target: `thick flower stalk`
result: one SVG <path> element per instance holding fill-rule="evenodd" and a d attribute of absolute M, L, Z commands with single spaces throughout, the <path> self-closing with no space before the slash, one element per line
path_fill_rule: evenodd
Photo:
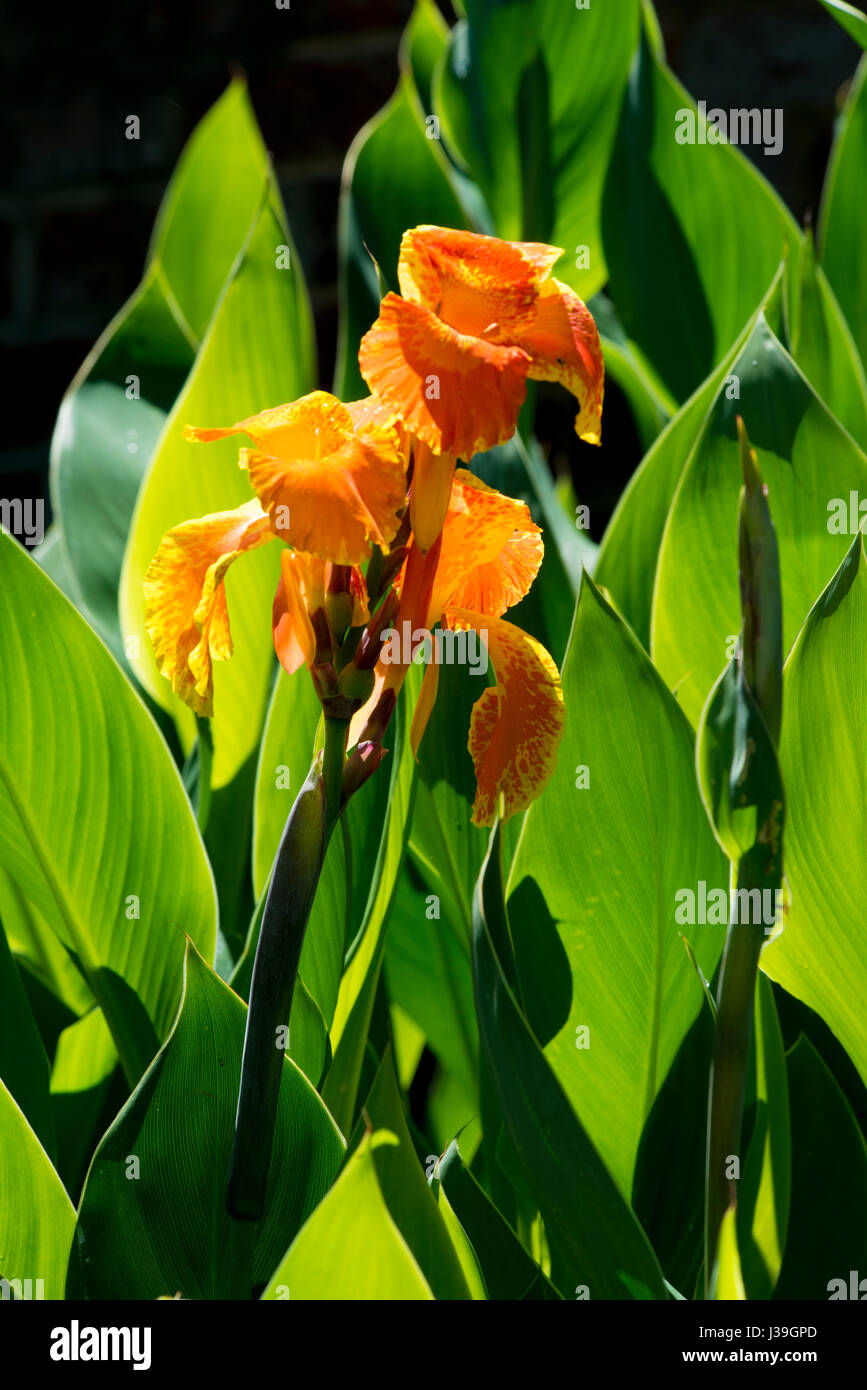
<path fill-rule="evenodd" d="M 472 820 L 480 826 L 521 811 L 541 792 L 553 769 L 565 719 L 558 670 L 545 648 L 502 616 L 528 592 L 543 560 L 542 536 L 524 503 L 505 497 L 456 464 L 513 436 L 529 378 L 562 381 L 579 398 L 578 434 L 598 443 L 604 371 L 595 324 L 580 299 L 549 275 L 558 249 L 427 227 L 405 233 L 398 270 L 403 297 L 387 294 L 379 318 L 361 344 L 360 366 L 373 394 L 347 406 L 322 391 L 228 426 L 186 429 L 191 442 L 247 435 L 239 459 L 256 497 L 243 507 L 181 524 L 166 535 L 145 578 L 146 620 L 161 671 L 177 694 L 200 716 L 213 713 L 213 663 L 233 655 L 224 583 L 228 566 L 248 551 L 273 541 L 284 545 L 271 619 L 275 655 L 289 674 L 306 666 L 323 709 L 326 738 L 283 831 L 263 915 L 251 987 L 228 1206 L 238 1221 L 255 1222 L 262 1217 L 282 1062 L 273 1039 L 288 1019 L 306 923 L 330 835 L 346 802 L 379 767 L 387 751 L 383 741 L 410 663 L 427 664 L 411 729 L 416 753 L 437 696 L 438 653 L 444 643 L 476 654 L 475 671 L 492 666 L 496 684 L 484 686 L 472 711 L 468 745 L 478 780 Z"/>

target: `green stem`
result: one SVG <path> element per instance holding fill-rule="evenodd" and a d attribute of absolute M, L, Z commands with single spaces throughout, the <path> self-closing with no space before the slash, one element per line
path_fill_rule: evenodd
<path fill-rule="evenodd" d="M 745 1090 L 749 1060 L 759 956 L 764 940 L 764 929 L 760 924 L 734 923 L 729 924 L 721 969 L 709 1098 L 705 1217 L 705 1296 L 709 1297 L 719 1231 L 725 1211 L 736 1201 L 737 1184 L 725 1174 L 732 1156 L 744 1162 L 740 1151 Z M 766 887 L 768 879 L 759 872 L 752 856 L 748 853 L 740 860 L 736 888 L 749 890 Z"/>
<path fill-rule="evenodd" d="M 225 1282 L 230 1298 L 250 1297 L 256 1229 L 263 1216 L 285 1048 L 285 1040 L 304 937 L 330 836 L 339 816 L 342 771 L 348 722 L 326 719 L 322 769 L 314 765 L 289 814 L 274 863 L 257 946 L 251 982 L 235 1130 L 226 1201 L 232 1221 Z"/>

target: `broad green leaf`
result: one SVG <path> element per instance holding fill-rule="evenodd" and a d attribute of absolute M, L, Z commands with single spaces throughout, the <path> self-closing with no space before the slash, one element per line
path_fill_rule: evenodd
<path fill-rule="evenodd" d="M 211 872 L 179 776 L 151 718 L 104 647 L 62 595 L 14 542 L 0 535 L 0 843 L 10 876 L 75 957 L 104 1013 L 130 1080 L 135 1083 L 169 1031 L 179 1000 L 185 931 L 209 957 L 215 941 L 215 903 Z"/>
<path fill-rule="evenodd" d="M 26 1288 L 15 1288 L 16 1296 L 62 1299 L 67 1261 L 75 1222 L 74 1209 L 43 1147 L 7 1088 L 0 1079 L 0 1281 L 33 1281 L 29 1295 Z M 42 1293 L 38 1292 L 36 1281 L 43 1281 Z"/>
<path fill-rule="evenodd" d="M 691 99 L 643 35 L 633 63 L 603 198 L 602 234 L 609 275 L 608 289 L 626 334 L 652 366 L 676 401 L 685 401 L 727 353 L 770 282 L 787 246 L 799 244 L 800 231 L 781 201 L 745 156 L 733 145 L 704 143 L 707 127 Z M 679 143 L 688 120 L 693 123 L 695 143 Z"/>
<path fill-rule="evenodd" d="M 244 473 L 238 468 L 239 442 L 235 437 L 207 444 L 193 444 L 183 439 L 184 425 L 229 425 L 255 412 L 300 397 L 313 383 L 311 322 L 305 287 L 294 256 L 290 268 L 281 268 L 279 250 L 290 234 L 261 184 L 262 199 L 243 252 L 211 322 L 189 378 L 170 415 L 141 489 L 124 560 L 120 597 L 121 623 L 135 674 L 156 702 L 172 712 L 187 752 L 192 744 L 193 716 L 159 674 L 144 624 L 143 578 L 165 532 L 186 520 L 237 506 L 253 496 Z M 258 744 L 270 690 L 273 662 L 271 611 L 279 573 L 279 545 L 275 543 L 241 557 L 228 574 L 226 584 L 235 655 L 228 663 L 215 663 L 215 694 L 213 786 L 215 790 L 231 781 Z"/>
<path fill-rule="evenodd" d="M 867 367 L 867 258 L 864 253 L 863 220 L 863 179 L 867 158 L 867 56 L 864 56 L 851 85 L 842 114 L 839 118 L 825 179 L 820 212 L 818 242 L 821 263 L 850 326 L 863 362 Z"/>
<path fill-rule="evenodd" d="M 862 865 L 867 819 L 863 790 L 867 752 L 867 684 L 862 657 L 867 636 L 867 567 L 860 534 L 806 621 L 786 664 L 780 753 L 789 809 L 785 864 L 791 899 L 782 933 L 766 947 L 761 961 L 765 973 L 824 1017 L 867 1081 L 867 1041 L 863 1023 L 867 1004 L 867 966 L 863 945 L 863 924 L 867 917 L 867 882 Z"/>
<path fill-rule="evenodd" d="M 649 1243 L 533 1034 L 508 978 L 513 972 L 500 860 L 500 834 L 497 826 L 479 879 L 473 913 L 473 968 L 481 1043 L 504 1124 L 526 1182 L 538 1205 L 552 1250 L 556 1248 L 562 1272 L 557 1285 L 571 1296 L 573 1287 L 586 1287 L 591 1298 L 666 1298 L 663 1277 Z"/>
<path fill-rule="evenodd" d="M 262 1297 L 266 1300 L 389 1301 L 433 1300 L 434 1295 L 390 1214 L 381 1191 L 374 1159 L 380 1146 L 397 1144 L 395 1136 L 384 1130 L 365 1136 L 338 1179 L 297 1236 L 274 1273 Z"/>
<path fill-rule="evenodd" d="M 586 299 L 605 285 L 606 267 L 600 225 L 603 185 L 638 27 L 638 0 L 622 0 L 615 24 L 602 4 L 583 9 L 555 0 L 528 0 L 520 5 L 499 0 L 467 0 L 467 19 L 452 31 L 448 56 L 435 81 L 434 97 L 448 147 L 460 159 L 485 196 L 497 235 L 512 240 L 538 240 L 565 248 L 567 256 L 554 273 Z"/>
<path fill-rule="evenodd" d="M 779 546 L 782 592 L 784 652 L 789 650 L 808 612 L 844 556 L 849 541 L 829 528 L 835 523 L 832 502 L 860 489 L 867 497 L 867 459 L 819 399 L 761 316 L 731 371 L 739 380 L 739 398 L 718 393 L 679 485 L 667 523 L 658 562 L 652 620 L 652 654 L 656 665 L 692 723 L 697 721 L 708 694 L 728 657 L 732 657 L 741 623 L 738 578 L 738 499 L 742 483 L 735 417 L 743 417 L 765 483 Z"/>
<path fill-rule="evenodd" d="M 867 1267 L 867 1147 L 854 1115 L 837 1083 L 807 1038 L 802 1036 L 786 1057 L 792 1113 L 792 1191 L 789 1233 L 781 1272 L 774 1296 L 778 1299 L 821 1300 L 865 1297 L 867 1285 L 862 1283 Z"/>
<path fill-rule="evenodd" d="M 428 1044 L 470 1097 L 476 1095 L 478 1087 L 478 1038 L 469 955 L 469 930 L 466 938 L 459 937 L 433 897 L 427 891 L 430 884 L 420 881 L 410 861 L 401 874 L 390 918 L 385 958 L 385 973 L 390 1001 L 399 1005 L 422 1029 Z"/>
<path fill-rule="evenodd" d="M 488 1298 L 496 1300 L 558 1300 L 561 1296 L 525 1249 L 518 1238 L 464 1163 L 456 1139 L 438 1163 L 436 1171 L 441 1193 L 445 1195 L 471 1245 L 483 1274 Z"/>
<path fill-rule="evenodd" d="M 722 946 L 723 930 L 713 926 L 684 927 L 683 891 L 697 898 L 703 880 L 709 889 L 728 886 L 728 868 L 710 833 L 695 784 L 691 729 L 634 636 L 618 618 L 591 580 L 584 578 L 563 673 L 567 725 L 552 782 L 528 813 L 509 878 L 509 905 L 519 974 L 530 1023 L 559 1082 L 627 1201 L 642 1128 L 676 1054 L 703 1001 L 677 929 L 687 931 L 705 974 L 711 976 Z"/>
<path fill-rule="evenodd" d="M 54 1155 L 56 1142 L 49 1098 L 49 1069 L 48 1058 L 3 927 L 0 921 L 0 998 L 2 1005 L 0 1016 L 0 1078 L 48 1153 Z"/>
<path fill-rule="evenodd" d="M 380 1188 L 392 1219 L 403 1237 L 436 1298 L 440 1300 L 467 1300 L 472 1296 L 462 1264 L 412 1143 L 397 1082 L 391 1049 L 387 1048 L 364 1106 L 366 1119 L 358 1122 L 393 1134 L 398 1144 L 382 1146 L 374 1151 L 374 1164 Z"/>
<path fill-rule="evenodd" d="M 51 445 L 51 486 L 54 511 L 60 522 L 59 541 L 72 576 L 79 605 L 119 660 L 123 651 L 118 616 L 118 591 L 124 549 L 140 484 L 170 408 L 193 362 L 198 343 L 183 319 L 157 259 L 152 262 L 140 287 L 112 321 L 84 363 L 62 401 Z"/>
<path fill-rule="evenodd" d="M 411 17 L 402 37 L 400 54 L 402 66 L 410 68 L 423 111 L 428 112 L 432 110 L 431 90 L 436 68 L 444 53 L 449 33 L 448 25 L 433 0 L 416 0 Z"/>
<path fill-rule="evenodd" d="M 715 1026 L 709 1009 L 702 1007 L 661 1087 L 642 1132 L 633 1185 L 632 1205 L 652 1244 L 668 1280 L 679 1289 L 692 1291 L 697 1285 L 704 1254 L 704 1213 L 708 1088 Z M 698 994 L 701 988 L 696 979 L 695 988 Z M 685 934 L 697 929 L 683 928 Z"/>
<path fill-rule="evenodd" d="M 730 1207 L 726 1212 L 720 1228 L 715 1266 L 712 1274 L 709 1298 L 713 1300 L 726 1300 L 745 1301 L 747 1297 L 744 1285 L 738 1243 L 735 1207 Z"/>
<path fill-rule="evenodd" d="M 198 125 L 184 150 L 160 209 L 149 252 L 151 259 L 160 261 L 173 294 L 198 340 L 204 336 L 217 301 L 243 243 L 260 202 L 262 186 L 271 171 L 268 157 L 252 110 L 244 81 L 235 79 Z"/>
<path fill-rule="evenodd" d="M 243 1004 L 190 946 L 187 953 L 183 1004 L 171 1036 L 102 1141 L 91 1164 L 77 1222 L 75 1251 L 70 1266 L 69 1295 L 93 1298 L 155 1298 L 180 1291 L 184 1299 L 225 1297 L 224 1253 L 228 1249 L 230 1221 L 225 1206 L 246 1016 Z M 341 1161 L 344 1143 L 330 1115 L 304 1075 L 287 1059 L 281 1080 L 265 1215 L 258 1232 L 254 1263 L 254 1285 L 264 1285 L 286 1246 L 327 1192 Z"/>
<path fill-rule="evenodd" d="M 363 397 L 370 393 L 358 370 L 357 353 L 360 340 L 379 312 L 380 294 L 377 265 L 390 288 L 397 290 L 397 255 L 404 230 L 421 224 L 464 227 L 467 219 L 449 178 L 448 168 L 438 140 L 426 136 L 425 117 L 411 73 L 404 67 L 397 90 L 388 104 L 357 134 L 344 164 L 339 216 L 340 304 L 341 312 L 335 390 L 344 400 Z"/>
<path fill-rule="evenodd" d="M 867 52 L 867 15 L 862 11 L 851 5 L 844 0 L 819 0 L 824 7 L 862 48 Z"/>
<path fill-rule="evenodd" d="M 668 514 L 680 478 L 709 410 L 720 391 L 737 389 L 729 374 L 753 330 L 759 313 L 764 311 L 775 328 L 782 323 L 782 268 L 778 268 L 774 281 L 722 363 L 715 368 L 663 430 L 646 455 L 620 499 L 603 538 L 594 575 L 597 582 L 611 591 L 619 608 L 646 649 L 650 649 L 651 608 L 657 560 Z"/>

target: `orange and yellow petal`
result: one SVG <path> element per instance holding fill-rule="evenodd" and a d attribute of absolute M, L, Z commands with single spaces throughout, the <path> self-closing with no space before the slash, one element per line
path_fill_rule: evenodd
<path fill-rule="evenodd" d="M 315 391 L 298 400 L 265 410 L 242 420 L 229 427 L 203 428 L 186 425 L 184 437 L 192 442 L 209 442 L 238 434 L 246 434 L 258 448 L 280 458 L 291 459 L 297 456 L 312 458 L 338 448 L 353 428 L 352 418 L 347 409 L 337 398 L 324 391 Z"/>
<path fill-rule="evenodd" d="M 477 788 L 471 821 L 478 826 L 490 824 L 495 818 L 502 795 L 504 819 L 522 811 L 538 797 L 553 772 L 565 723 L 565 708 L 558 670 L 547 650 L 515 625 L 465 610 L 450 609 L 446 616 L 450 622 L 481 631 L 496 675 L 497 686 L 487 688 L 472 709 L 468 746 L 476 770 Z"/>
<path fill-rule="evenodd" d="M 223 580 L 228 567 L 239 555 L 274 539 L 267 516 L 255 500 L 235 510 L 213 514 L 175 526 L 164 538 L 147 571 L 144 582 L 146 629 L 152 641 L 160 673 L 170 681 L 173 691 L 199 715 L 213 714 L 212 660 L 227 660 L 233 653 Z"/>
<path fill-rule="evenodd" d="M 516 342 L 522 330 L 532 326 L 541 270 L 537 260 L 516 243 L 465 231 L 423 225 L 403 233 L 398 266 L 398 280 L 405 300 L 425 307 L 460 334 L 505 343 Z"/>
<path fill-rule="evenodd" d="M 303 666 L 312 667 L 316 652 L 316 639 L 310 616 L 325 605 L 325 561 L 315 556 L 284 550 L 281 556 L 281 576 L 273 606 L 272 625 L 274 646 L 279 661 L 288 674 L 292 674 Z"/>
<path fill-rule="evenodd" d="M 448 454 L 468 460 L 475 454 L 505 442 L 513 435 L 526 392 L 526 375 L 530 356 L 519 347 L 505 347 L 460 333 L 427 308 L 389 293 L 380 305 L 380 315 L 362 341 L 359 353 L 360 372 L 373 392 L 400 418 L 404 427 L 437 454 Z"/>
<path fill-rule="evenodd" d="M 502 495 L 466 470 L 460 469 L 455 475 L 448 513 L 444 524 L 440 556 L 435 577 L 428 622 L 435 623 L 447 607 L 454 606 L 492 617 L 499 617 L 527 594 L 540 568 L 544 552 L 540 528 L 533 522 L 526 503 Z"/>
<path fill-rule="evenodd" d="M 550 279 L 541 286 L 534 325 L 517 340 L 532 358 L 527 372 L 531 379 L 560 382 L 577 398 L 580 408 L 575 423 L 576 432 L 582 440 L 595 444 L 600 443 L 604 384 L 604 363 L 596 325 L 588 309 L 572 290 L 555 279 Z"/>

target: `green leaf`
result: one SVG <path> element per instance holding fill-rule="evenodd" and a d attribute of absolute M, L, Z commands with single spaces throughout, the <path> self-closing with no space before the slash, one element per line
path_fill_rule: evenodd
<path fill-rule="evenodd" d="M 867 1268 L 867 1147 L 854 1115 L 835 1080 L 806 1037 L 802 1037 L 786 1056 L 792 1113 L 792 1193 L 788 1240 L 775 1299 L 862 1298 L 867 1286 L 857 1287 Z M 854 1293 L 851 1288 L 851 1271 L 856 1271 Z"/>
<path fill-rule="evenodd" d="M 743 417 L 766 485 L 779 547 L 782 593 L 784 653 L 790 648 L 808 612 L 844 556 L 848 541 L 828 528 L 835 524 L 830 503 L 859 489 L 867 496 L 867 459 L 819 399 L 761 316 L 731 371 L 739 380 L 739 398 L 719 392 L 681 479 L 667 523 L 659 557 L 653 603 L 652 652 L 655 663 L 693 724 L 697 721 L 708 694 L 733 648 L 741 625 L 738 579 L 738 498 L 742 481 L 735 417 Z"/>
<path fill-rule="evenodd" d="M 563 1273 L 557 1285 L 571 1296 L 573 1287 L 587 1286 L 590 1298 L 666 1298 L 663 1278 L 648 1240 L 616 1185 L 537 1042 L 510 985 L 509 936 L 500 865 L 500 827 L 496 827 L 474 900 L 473 937 L 473 967 L 481 1042 L 507 1132 L 524 1176 L 541 1212 L 552 1251 L 556 1250 Z"/>
<path fill-rule="evenodd" d="M 788 245 L 795 247 L 801 239 L 797 225 L 773 190 L 735 145 L 702 143 L 706 128 L 691 99 L 643 35 L 634 60 L 606 184 L 602 210 L 603 243 L 609 270 L 609 292 L 628 338 L 648 360 L 674 399 L 684 402 L 720 362 L 767 287 Z M 677 137 L 688 118 L 695 122 L 695 143 L 680 144 Z"/>
<path fill-rule="evenodd" d="M 728 885 L 728 869 L 705 821 L 694 778 L 692 736 L 688 724 L 634 636 L 618 618 L 591 580 L 584 578 L 563 673 L 566 729 L 554 776 L 540 799 L 530 808 L 509 878 L 509 904 L 519 973 L 529 1019 L 551 1067 L 625 1198 L 629 1197 L 642 1127 L 683 1039 L 704 1004 L 678 933 L 680 892 L 698 893 L 701 880 L 711 888 Z M 711 976 L 722 946 L 723 931 L 703 925 L 691 939 L 705 974 Z"/>
<path fill-rule="evenodd" d="M 252 110 L 244 81 L 235 79 L 198 125 L 184 150 L 160 208 L 149 251 L 150 258 L 160 261 L 178 304 L 197 339 L 203 338 L 217 301 L 259 205 L 262 187 L 271 170 L 268 157 Z"/>
<path fill-rule="evenodd" d="M 60 1032 L 51 1071 L 51 1101 L 57 1129 L 58 1171 L 70 1194 L 78 1200 L 91 1158 L 102 1135 L 129 1094 L 118 1066 L 118 1054 L 101 1010 L 96 1008 Z"/>
<path fill-rule="evenodd" d="M 825 274 L 816 263 L 812 238 L 808 231 L 804 239 L 799 262 L 794 257 L 789 261 L 792 272 L 788 277 L 788 347 L 799 367 L 835 416 L 850 432 L 863 449 L 867 447 L 867 376 L 851 331 Z"/>
<path fill-rule="evenodd" d="M 745 679 L 741 663 L 734 659 L 726 668 L 710 696 L 700 719 L 696 755 L 697 778 L 708 818 L 720 845 L 729 858 L 736 863 L 767 835 L 778 841 L 782 833 L 785 799 L 777 755 L 765 722 Z"/>
<path fill-rule="evenodd" d="M 482 1271 L 488 1298 L 496 1300 L 559 1300 L 561 1296 L 525 1249 L 514 1232 L 463 1162 L 456 1139 L 438 1163 L 436 1170 L 441 1193 L 445 1194 L 471 1245 Z"/>
<path fill-rule="evenodd" d="M 820 212 L 818 242 L 821 264 L 846 316 L 863 362 L 867 367 L 867 258 L 864 254 L 863 231 L 863 174 L 867 159 L 867 56 L 861 62 L 848 93 L 845 106 L 838 122 L 827 170 Z"/>
<path fill-rule="evenodd" d="M 183 1004 L 171 1036 L 101 1142 L 90 1169 L 78 1217 L 75 1252 L 70 1268 L 69 1295 L 93 1298 L 155 1298 L 180 1291 L 184 1298 L 217 1298 L 224 1295 L 223 1253 L 228 1247 L 230 1222 L 225 1205 L 246 1015 L 243 1004 L 190 946 L 187 952 Z M 343 1143 L 335 1124 L 305 1076 L 287 1059 L 282 1074 L 264 1220 L 259 1228 L 254 1263 L 254 1283 L 266 1282 L 280 1255 L 328 1190 L 342 1159 Z"/>
<path fill-rule="evenodd" d="M 787 1237 L 792 1179 L 792 1154 L 788 1089 L 785 1053 L 770 980 L 760 975 L 757 981 L 754 1026 L 752 1097 L 745 1112 L 745 1128 L 752 1120 L 752 1132 L 746 1152 L 739 1186 L 736 1224 L 744 1284 L 750 1299 L 769 1299 L 780 1272 Z"/>
<path fill-rule="evenodd" d="M 434 1295 L 389 1212 L 380 1187 L 374 1159 L 379 1147 L 398 1144 L 395 1136 L 384 1130 L 365 1137 L 334 1185 L 298 1235 L 274 1273 L 262 1297 L 266 1300 L 389 1301 L 433 1300 Z"/>
<path fill-rule="evenodd" d="M 138 290 L 110 324 L 80 370 L 62 401 L 51 445 L 51 485 L 53 506 L 60 523 L 59 541 L 71 573 L 79 605 L 117 658 L 124 661 L 118 614 L 118 592 L 124 549 L 140 484 L 171 405 L 191 367 L 197 344 L 174 301 L 158 261 L 154 260 Z"/>
<path fill-rule="evenodd" d="M 377 272 L 378 266 L 390 288 L 397 289 L 397 265 L 401 236 L 410 227 L 427 224 L 463 228 L 467 219 L 452 185 L 439 142 L 426 136 L 425 117 L 411 73 L 405 66 L 393 99 L 356 135 L 344 165 L 338 223 L 339 241 L 340 340 L 338 344 L 335 392 L 345 400 L 363 397 L 370 393 L 360 374 L 356 358 L 360 340 L 378 314 L 381 295 Z"/>
<path fill-rule="evenodd" d="M 863 1023 L 867 1000 L 867 967 L 863 947 L 863 924 L 867 916 L 867 882 L 862 866 L 867 820 L 863 791 L 867 689 L 861 676 L 867 629 L 867 577 L 862 539 L 859 534 L 833 579 L 810 613 L 785 667 L 783 726 L 780 751 L 789 807 L 785 868 L 791 897 L 783 931 L 764 951 L 761 964 L 766 973 L 825 1019 L 867 1081 L 867 1044 Z"/>
<path fill-rule="evenodd" d="M 860 10 L 842 0 L 819 0 L 824 7 L 862 48 L 867 52 L 867 16 Z"/>
<path fill-rule="evenodd" d="M 611 590 L 618 606 L 646 649 L 650 649 L 651 610 L 655 570 L 668 514 L 679 482 L 707 414 L 721 389 L 734 389 L 729 376 L 762 311 L 771 319 L 772 326 L 779 327 L 782 320 L 782 298 L 780 294 L 783 272 L 780 266 L 768 291 L 722 363 L 713 371 L 666 426 L 646 454 L 619 501 L 602 541 L 594 576 L 597 583 Z"/>
<path fill-rule="evenodd" d="M 131 1083 L 139 1078 L 171 1026 L 180 993 L 184 931 L 210 956 L 215 941 L 215 901 L 209 865 L 177 772 L 154 723 L 108 653 L 67 601 L 14 541 L 0 535 L 0 843 L 11 877 L 72 953 L 104 1013 Z"/>
<path fill-rule="evenodd" d="M 42 1145 L 6 1086 L 0 1080 L 0 1253 L 0 1280 L 34 1281 L 29 1295 L 24 1288 L 17 1296 L 62 1299 L 67 1260 L 75 1222 L 74 1209 Z M 37 1292 L 36 1280 L 43 1280 L 43 1292 Z"/>
<path fill-rule="evenodd" d="M 736 1209 L 730 1206 L 724 1215 L 719 1234 L 716 1259 L 711 1281 L 709 1296 L 710 1300 L 726 1300 L 745 1301 L 747 1296 L 744 1285 L 738 1246 L 736 1222 Z"/>
<path fill-rule="evenodd" d="M 567 256 L 554 273 L 586 299 L 605 285 L 606 269 L 600 225 L 603 184 L 637 31 L 639 8 L 637 0 L 623 0 L 615 24 L 600 5 L 580 10 L 555 0 L 531 0 L 517 5 L 495 0 L 467 0 L 467 21 L 453 29 L 447 58 L 435 81 L 435 101 L 448 147 L 460 159 L 485 196 L 497 235 L 512 240 L 538 240 L 565 248 Z"/>
<path fill-rule="evenodd" d="M 478 1093 L 478 1038 L 469 955 L 469 936 L 459 936 L 447 915 L 433 915 L 439 908 L 426 891 L 430 884 L 420 881 L 410 859 L 401 876 L 390 917 L 385 960 L 389 999 L 400 1006 L 422 1029 L 429 1046 L 460 1084 L 468 1097 Z"/>
<path fill-rule="evenodd" d="M 0 999 L 3 1003 L 0 1019 L 0 1077 L 48 1154 L 53 1155 L 57 1146 L 49 1097 L 49 1069 L 48 1058 L 3 927 L 0 921 Z"/>
<path fill-rule="evenodd" d="M 382 1146 L 374 1150 L 374 1163 L 381 1191 L 393 1221 L 402 1235 L 437 1300 L 468 1300 L 471 1295 L 462 1264 L 412 1143 L 397 1083 L 391 1049 L 387 1048 L 364 1106 L 365 1123 L 393 1133 L 398 1144 Z"/>
<path fill-rule="evenodd" d="M 183 521 L 237 506 L 252 497 L 245 474 L 238 468 L 239 442 L 234 438 L 201 445 L 183 440 L 184 425 L 229 425 L 255 412 L 301 396 L 313 386 L 312 333 L 306 290 L 294 256 L 291 270 L 278 267 L 276 252 L 289 236 L 284 221 L 265 196 L 268 185 L 261 184 L 263 200 L 250 229 L 247 243 L 216 311 L 187 382 L 172 411 L 140 492 L 124 561 L 120 598 L 122 627 L 135 674 L 152 697 L 174 717 L 187 752 L 193 744 L 194 718 L 159 674 L 144 624 L 143 578 L 165 532 Z M 225 579 L 235 652 L 231 662 L 216 663 L 213 784 L 214 790 L 230 782 L 257 746 L 270 692 L 273 658 L 271 610 L 279 573 L 279 547 L 275 543 L 242 557 Z"/>

